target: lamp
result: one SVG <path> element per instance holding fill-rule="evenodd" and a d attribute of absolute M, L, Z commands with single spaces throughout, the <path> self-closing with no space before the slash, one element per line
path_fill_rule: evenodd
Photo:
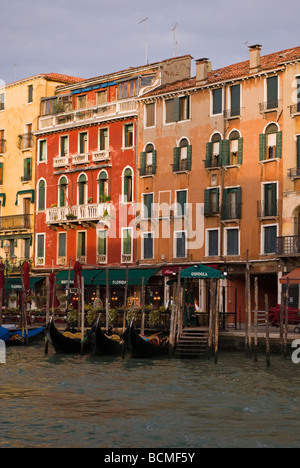
<path fill-rule="evenodd" d="M 10 251 L 10 245 L 7 243 L 5 243 L 4 246 L 4 251 L 6 255 L 8 255 Z"/>

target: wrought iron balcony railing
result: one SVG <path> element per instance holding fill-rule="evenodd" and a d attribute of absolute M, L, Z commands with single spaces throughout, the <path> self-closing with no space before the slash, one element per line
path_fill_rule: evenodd
<path fill-rule="evenodd" d="M 300 236 L 285 236 L 281 237 L 277 237 L 277 244 L 276 251 L 277 255 L 282 256 L 295 256 L 300 255 Z"/>
<path fill-rule="evenodd" d="M 9 230 L 30 229 L 32 226 L 32 220 L 33 216 L 29 214 L 22 214 L 24 215 L 6 216 L 0 217 L 0 231 Z"/>
<path fill-rule="evenodd" d="M 295 178 L 300 178 L 300 168 L 296 167 L 297 168 L 292 168 L 288 169 L 288 177 L 292 180 L 297 179 Z"/>
<path fill-rule="evenodd" d="M 257 202 L 257 214 L 258 218 L 278 217 L 278 208 L 279 200 L 274 200 L 270 203 L 264 200 L 261 200 Z"/>
<path fill-rule="evenodd" d="M 21 150 L 28 149 L 33 147 L 34 140 L 34 136 L 33 133 L 24 133 L 26 134 L 19 135 L 19 140 L 18 145 Z"/>
<path fill-rule="evenodd" d="M 259 109 L 260 113 L 264 113 L 272 111 L 276 111 L 280 108 L 282 107 L 282 99 L 275 99 L 277 100 L 272 100 L 265 102 L 259 103 Z"/>

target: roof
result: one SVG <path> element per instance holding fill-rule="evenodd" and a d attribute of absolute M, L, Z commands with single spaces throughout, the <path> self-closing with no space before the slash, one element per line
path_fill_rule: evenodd
<path fill-rule="evenodd" d="M 53 73 L 41 74 L 45 79 L 53 81 L 57 81 L 67 83 L 75 83 L 83 81 L 85 79 L 72 76 L 61 74 L 55 73 L 51 72 Z"/>
<path fill-rule="evenodd" d="M 289 284 L 300 284 L 300 268 L 296 268 L 296 269 L 281 278 L 280 281 L 281 284 L 287 284 L 289 279 Z"/>
<path fill-rule="evenodd" d="M 208 75 L 208 79 L 205 83 L 206 86 L 225 81 L 237 79 L 241 77 L 250 76 L 257 74 L 257 72 L 250 73 L 250 60 L 237 63 L 211 71 Z M 300 60 L 300 46 L 294 48 L 281 51 L 263 56 L 261 56 L 261 64 L 259 72 L 269 71 L 277 68 L 289 62 L 296 60 Z M 196 77 L 184 80 L 165 86 L 162 86 L 142 97 L 145 98 L 161 94 L 176 92 L 187 89 L 193 88 L 197 86 Z"/>

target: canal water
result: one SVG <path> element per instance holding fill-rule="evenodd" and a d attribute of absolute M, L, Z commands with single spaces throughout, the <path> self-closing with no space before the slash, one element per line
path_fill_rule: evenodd
<path fill-rule="evenodd" d="M 291 359 L 283 360 L 278 356 L 272 356 L 271 367 L 267 367 L 263 355 L 257 364 L 240 353 L 220 353 L 218 364 L 211 360 L 136 360 L 129 358 L 95 358 L 88 356 L 58 356 L 50 348 L 48 356 L 44 355 L 43 344 L 28 347 L 8 348 L 6 364 L 0 365 L 0 448 L 22 447 L 141 448 L 280 447 L 300 447 L 300 364 L 293 364 Z"/>

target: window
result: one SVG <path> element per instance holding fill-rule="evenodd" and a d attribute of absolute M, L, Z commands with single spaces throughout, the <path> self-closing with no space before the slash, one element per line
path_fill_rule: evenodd
<path fill-rule="evenodd" d="M 212 95 L 212 114 L 214 115 L 221 114 L 223 110 L 223 92 L 222 88 L 218 88 L 218 89 L 213 90 Z"/>
<path fill-rule="evenodd" d="M 83 96 L 78 96 L 77 101 L 77 105 L 78 109 L 83 109 L 87 107 L 87 96 L 85 95 L 81 95 Z"/>
<path fill-rule="evenodd" d="M 30 244 L 31 240 L 29 238 L 25 238 L 24 240 L 23 238 L 23 244 L 22 249 L 23 255 L 25 259 L 29 259 L 30 257 Z"/>
<path fill-rule="evenodd" d="M 141 158 L 140 176 L 153 175 L 157 174 L 156 173 L 156 167 L 157 153 L 153 145 L 154 144 L 148 144 L 146 147 L 146 151 L 141 153 L 140 159 Z"/>
<path fill-rule="evenodd" d="M 213 135 L 211 142 L 207 143 L 206 148 L 206 167 L 217 167 L 221 166 L 220 147 L 221 139 L 221 135 L 217 133 Z"/>
<path fill-rule="evenodd" d="M 106 171 L 101 171 L 98 177 L 98 197 L 99 203 L 102 203 L 106 201 L 108 196 L 108 175 Z"/>
<path fill-rule="evenodd" d="M 119 100 L 126 99 L 134 97 L 138 94 L 138 80 L 136 79 L 128 82 L 120 83 L 118 89 L 118 98 Z"/>
<path fill-rule="evenodd" d="M 267 78 L 267 109 L 273 109 L 278 107 L 278 76 L 274 76 L 274 77 Z"/>
<path fill-rule="evenodd" d="M 282 158 L 282 132 L 278 130 L 277 124 L 270 124 L 266 129 L 265 133 L 260 135 L 259 145 L 259 149 L 260 153 L 259 155 L 260 161 L 268 160 L 276 158 Z"/>
<path fill-rule="evenodd" d="M 97 233 L 97 240 L 98 238 L 97 247 L 97 255 L 105 258 L 106 259 L 102 258 L 102 260 L 106 261 L 107 251 L 107 231 L 103 230 L 98 230 Z"/>
<path fill-rule="evenodd" d="M 60 157 L 64 157 L 68 155 L 69 153 L 69 137 L 65 135 L 60 137 Z"/>
<path fill-rule="evenodd" d="M 165 101 L 165 124 L 170 123 L 182 121 L 190 119 L 190 96 L 185 96 L 183 97 L 177 97 L 173 99 L 169 99 Z"/>
<path fill-rule="evenodd" d="M 62 207 L 66 206 L 67 193 L 68 185 L 68 181 L 66 177 L 64 176 L 60 178 L 59 185 L 59 206 Z"/>
<path fill-rule="evenodd" d="M 29 85 L 28 88 L 28 94 L 27 101 L 28 103 L 32 103 L 33 101 L 33 85 Z"/>
<path fill-rule="evenodd" d="M 210 256 L 218 256 L 219 254 L 219 230 L 217 229 L 207 230 L 207 255 Z"/>
<path fill-rule="evenodd" d="M 87 177 L 85 174 L 81 174 L 78 180 L 78 204 L 81 205 L 86 205 L 87 203 L 87 187 L 88 189 L 87 182 Z"/>
<path fill-rule="evenodd" d="M 105 91 L 101 91 L 96 94 L 96 104 L 99 105 L 103 105 L 107 103 L 107 90 L 103 90 Z"/>
<path fill-rule="evenodd" d="M 62 232 L 63 233 L 58 233 L 58 257 L 66 257 L 67 254 L 66 249 L 67 234 Z"/>
<path fill-rule="evenodd" d="M 297 172 L 296 173 L 298 177 L 300 174 L 300 135 L 297 135 L 297 139 L 296 154 L 297 170 Z"/>
<path fill-rule="evenodd" d="M 226 230 L 226 234 L 225 238 L 226 242 L 226 255 L 239 255 L 239 229 L 235 228 L 229 228 L 227 229 Z"/>
<path fill-rule="evenodd" d="M 274 253 L 276 252 L 277 236 L 277 225 L 273 225 L 271 226 L 263 226 L 263 252 L 261 253 L 267 254 Z"/>
<path fill-rule="evenodd" d="M 126 203 L 131 203 L 133 200 L 133 174 L 131 169 L 127 168 L 124 172 L 123 183 L 123 202 Z"/>
<path fill-rule="evenodd" d="M 37 234 L 37 257 L 38 259 L 42 259 L 44 262 L 45 254 L 45 234 Z"/>
<path fill-rule="evenodd" d="M 30 181 L 31 181 L 32 177 L 32 159 L 31 157 L 29 158 L 25 158 L 24 161 L 24 174 L 22 180 L 23 182 Z"/>
<path fill-rule="evenodd" d="M 264 195 L 262 208 L 263 208 L 262 216 L 265 217 L 273 216 L 277 216 L 277 183 L 265 183 L 267 184 L 263 184 L 263 195 Z"/>
<path fill-rule="evenodd" d="M 237 187 L 233 188 L 224 189 L 223 192 L 222 215 L 222 220 L 241 219 L 241 187 Z"/>
<path fill-rule="evenodd" d="M 219 207 L 219 201 L 220 197 L 219 192 L 219 188 L 213 188 L 209 189 L 206 189 L 204 195 L 204 215 L 207 216 L 218 214 L 220 210 Z"/>
<path fill-rule="evenodd" d="M 108 135 L 109 135 L 107 127 L 99 130 L 99 150 L 102 151 L 108 151 L 109 149 L 109 144 Z"/>
<path fill-rule="evenodd" d="M 122 231 L 122 262 L 124 263 L 131 262 L 132 260 L 132 228 L 123 228 Z"/>
<path fill-rule="evenodd" d="M 145 127 L 153 127 L 155 124 L 155 103 L 145 104 Z"/>
<path fill-rule="evenodd" d="M 0 93 L 0 111 L 4 110 L 5 108 L 5 95 L 4 93 Z"/>
<path fill-rule="evenodd" d="M 46 184 L 44 180 L 40 180 L 38 184 L 38 211 L 43 211 L 45 210 L 46 200 L 45 202 L 46 196 Z"/>
<path fill-rule="evenodd" d="M 240 86 L 239 84 L 230 87 L 230 106 L 231 104 L 230 111 L 230 116 L 232 117 L 241 115 L 240 114 Z"/>
<path fill-rule="evenodd" d="M 146 219 L 151 219 L 153 215 L 153 194 L 147 194 L 143 195 L 143 204 L 144 202 L 143 211 L 143 218 Z"/>
<path fill-rule="evenodd" d="M 189 143 L 187 139 L 183 138 L 180 142 L 180 144 L 178 148 L 174 148 L 174 153 L 173 172 L 179 172 L 190 171 L 192 167 L 192 147 Z"/>
<path fill-rule="evenodd" d="M 38 161 L 41 162 L 45 162 L 47 158 L 47 141 L 45 140 L 39 140 L 38 145 L 39 150 L 38 153 Z"/>
<path fill-rule="evenodd" d="M 134 140 L 133 136 L 134 130 L 134 125 L 132 124 L 125 124 L 124 127 L 124 148 L 130 148 L 134 146 Z"/>
<path fill-rule="evenodd" d="M 154 247 L 153 249 L 154 240 L 153 233 L 151 232 L 149 233 L 144 233 L 142 234 L 143 242 L 143 257 L 145 260 L 148 259 L 153 259 L 154 255 Z"/>
<path fill-rule="evenodd" d="M 80 231 L 78 232 L 77 233 L 77 256 L 78 258 L 83 257 L 85 258 L 86 256 L 86 232 L 84 231 Z"/>
<path fill-rule="evenodd" d="M 4 173 L 4 163 L 0 163 L 0 185 L 3 185 Z"/>
<path fill-rule="evenodd" d="M 240 138 L 240 135 L 238 131 L 233 131 L 230 133 L 229 140 L 229 157 L 227 153 L 224 157 L 224 165 L 235 165 L 242 164 L 243 158 L 243 138 Z"/>
<path fill-rule="evenodd" d="M 300 110 L 300 76 L 298 76 L 297 78 L 296 76 L 297 86 L 296 84 L 297 88 L 297 105 L 296 110 L 299 114 Z"/>
<path fill-rule="evenodd" d="M 174 232 L 175 248 L 175 258 L 186 258 L 186 232 L 184 231 Z"/>
<path fill-rule="evenodd" d="M 176 215 L 180 217 L 184 217 L 186 214 L 187 194 L 187 190 L 183 190 L 181 191 L 177 191 L 176 194 Z"/>
<path fill-rule="evenodd" d="M 6 130 L 0 130 L 0 154 L 1 154 L 5 153 L 6 149 L 5 131 Z"/>
<path fill-rule="evenodd" d="M 84 132 L 79 134 L 79 154 L 87 154 L 88 152 L 88 133 L 86 132 Z"/>

